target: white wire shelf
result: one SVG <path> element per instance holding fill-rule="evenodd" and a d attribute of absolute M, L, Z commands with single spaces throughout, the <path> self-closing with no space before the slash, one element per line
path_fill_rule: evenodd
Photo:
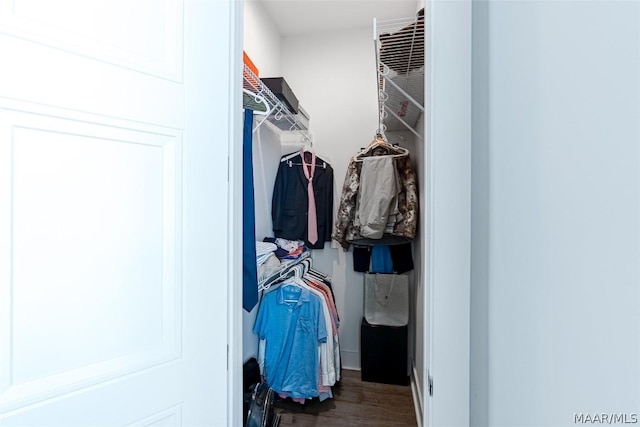
<path fill-rule="evenodd" d="M 419 120 L 424 110 L 424 60 L 425 56 L 424 31 L 425 20 L 422 11 L 416 17 L 379 21 L 374 19 L 374 43 L 375 47 L 379 105 L 379 125 L 381 133 L 408 129 L 420 138 L 422 138 L 416 129 Z"/>
<path fill-rule="evenodd" d="M 303 137 L 309 138 L 307 133 L 308 129 L 308 121 L 301 118 L 296 114 L 292 113 L 260 79 L 253 72 L 246 64 L 244 64 L 243 73 L 243 108 L 249 108 L 256 112 L 265 111 L 265 108 L 259 100 L 263 100 L 266 105 L 265 117 L 255 126 L 254 131 L 258 129 L 266 120 L 281 131 L 297 131 L 302 133 Z M 259 107 L 259 111 L 254 109 Z"/>

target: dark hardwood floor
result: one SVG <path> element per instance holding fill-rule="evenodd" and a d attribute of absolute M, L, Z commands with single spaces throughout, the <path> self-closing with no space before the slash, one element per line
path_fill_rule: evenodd
<path fill-rule="evenodd" d="M 333 388 L 334 398 L 321 402 L 313 401 L 302 404 L 295 403 L 287 399 L 276 401 L 276 412 L 281 415 L 280 426 L 327 427 L 352 426 L 383 427 L 417 426 L 412 394 L 410 386 L 404 386 L 374 383 L 361 381 L 360 371 L 343 370 L 340 385 Z"/>

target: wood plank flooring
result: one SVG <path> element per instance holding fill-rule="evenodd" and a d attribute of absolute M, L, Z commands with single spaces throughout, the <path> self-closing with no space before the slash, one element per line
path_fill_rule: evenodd
<path fill-rule="evenodd" d="M 400 427 L 417 425 L 413 400 L 410 386 L 403 386 L 365 382 L 361 381 L 360 371 L 343 370 L 340 385 L 333 388 L 334 398 L 320 402 L 314 401 L 308 402 L 303 405 L 287 400 L 276 400 L 276 412 L 281 415 L 280 426 L 323 427 L 357 426 L 378 427 Z"/>

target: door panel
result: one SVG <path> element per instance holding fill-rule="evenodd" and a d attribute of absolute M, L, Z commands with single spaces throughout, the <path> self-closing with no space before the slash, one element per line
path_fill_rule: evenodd
<path fill-rule="evenodd" d="M 203 2 L 192 0 L 93 1 L 89 7 L 85 1 L 0 0 L 0 51 L 4 52 L 0 75 L 0 426 L 137 426 L 225 425 L 227 421 L 227 401 L 218 397 L 227 391 L 227 277 L 226 224 L 228 220 L 227 165 L 230 93 L 215 93 L 216 82 L 230 78 L 228 70 L 218 65 L 228 54 L 231 1 Z M 226 141 L 213 147 L 212 140 Z"/>
<path fill-rule="evenodd" d="M 127 427 L 176 427 L 182 425 L 181 421 L 182 417 L 181 415 L 182 405 L 176 405 L 176 406 L 152 415 L 132 424 Z"/>
<path fill-rule="evenodd" d="M 140 71 L 155 76 L 182 82 L 183 13 L 183 2 L 179 0 L 138 0 L 134 2 L 127 0 L 61 0 L 53 2 L 38 0 L 0 0 L 0 24 L 6 32 L 18 37 L 79 55 L 104 61 L 118 66 Z"/>
<path fill-rule="evenodd" d="M 3 65 L 0 69 L 0 95 L 7 99 L 25 101 L 68 109 L 78 113 L 89 113 L 110 118 L 121 118 L 127 122 L 134 121 L 181 129 L 185 128 L 185 87 L 182 78 L 184 47 L 175 47 L 173 67 L 160 67 L 135 70 L 136 65 L 116 55 L 108 57 L 97 48 L 90 52 L 79 46 L 66 44 L 57 38 L 48 38 L 48 34 L 33 36 L 0 12 L 0 51 L 3 55 Z M 140 27 L 130 32 L 130 38 L 135 39 L 138 32 L 153 31 L 140 22 Z M 171 68 L 176 70 L 171 77 L 166 72 Z M 117 26 L 113 31 L 120 31 Z M 172 49 L 165 45 L 164 49 Z"/>
<path fill-rule="evenodd" d="M 0 139 L 7 142 L 2 147 L 4 183 L 2 206 L 14 206 L 0 234 L 1 241 L 9 242 L 10 263 L 2 270 L 9 292 L 0 301 L 4 316 L 0 328 L 2 340 L 1 393 L 6 405 L 28 400 L 35 391 L 52 397 L 72 386 L 84 385 L 174 359 L 180 354 L 180 328 L 177 301 L 180 295 L 180 257 L 181 187 L 179 155 L 180 132 L 156 129 L 126 129 L 4 109 L 0 111 Z"/>

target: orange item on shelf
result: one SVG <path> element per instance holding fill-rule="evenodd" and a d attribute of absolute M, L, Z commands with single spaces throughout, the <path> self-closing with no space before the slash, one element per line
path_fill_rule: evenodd
<path fill-rule="evenodd" d="M 243 50 L 243 61 L 247 68 L 249 68 L 253 74 L 257 77 L 259 76 L 259 72 L 257 68 L 247 54 Z M 254 78 L 251 75 L 251 74 L 246 71 L 244 71 L 244 76 L 254 87 L 258 87 L 259 82 Z"/>

